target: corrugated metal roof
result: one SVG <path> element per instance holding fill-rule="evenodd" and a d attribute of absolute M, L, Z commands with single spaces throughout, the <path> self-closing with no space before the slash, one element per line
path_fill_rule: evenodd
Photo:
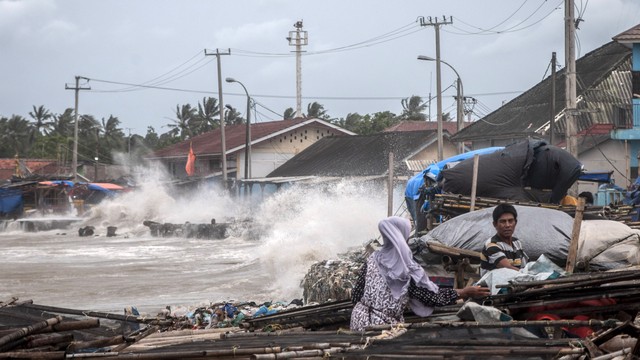
<path fill-rule="evenodd" d="M 364 136 L 335 137 L 323 138 L 292 158 L 271 173 L 266 177 L 317 176 L 377 176 L 387 173 L 388 165 L 388 154 L 391 150 L 394 154 L 394 160 L 397 166 L 404 166 L 404 161 L 429 145 L 436 142 L 437 134 L 433 131 L 417 131 L 415 132 L 390 132 Z"/>
<path fill-rule="evenodd" d="M 190 144 L 192 144 L 194 152 L 199 156 L 221 155 L 221 131 L 219 128 L 214 130 L 156 151 L 146 157 L 149 159 L 159 158 L 186 157 L 189 150 Z M 312 124 L 329 129 L 336 135 L 353 135 L 354 133 L 336 126 L 320 119 L 313 119 L 297 118 L 295 119 L 256 123 L 251 125 L 251 140 L 252 146 L 279 134 L 305 125 Z M 226 152 L 229 154 L 244 149 L 246 136 L 246 128 L 244 124 L 225 126 L 225 134 Z"/>
<path fill-rule="evenodd" d="M 578 109 L 583 110 L 578 117 L 578 132 L 589 128 L 596 123 L 615 123 L 621 112 L 631 114 L 631 77 L 630 73 L 631 63 L 631 50 L 615 42 L 611 42 L 583 56 L 576 61 Z M 548 130 L 551 108 L 551 78 L 550 76 L 524 93 L 488 115 L 462 130 L 451 138 L 455 141 L 465 141 L 495 139 L 516 139 L 531 136 L 540 136 L 542 131 Z M 563 133 L 565 128 L 563 112 L 565 101 L 564 69 L 556 74 L 556 133 Z"/>
<path fill-rule="evenodd" d="M 437 121 L 417 121 L 405 120 L 384 130 L 384 132 L 412 131 L 416 131 L 437 130 Z M 457 122 L 453 121 L 443 121 L 443 131 L 447 131 L 448 133 L 454 135 L 457 131 Z M 464 122 L 463 127 L 469 126 L 473 122 Z"/>

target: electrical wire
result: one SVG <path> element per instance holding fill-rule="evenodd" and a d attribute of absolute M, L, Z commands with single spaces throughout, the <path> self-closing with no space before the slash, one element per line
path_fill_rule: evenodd
<path fill-rule="evenodd" d="M 179 79 L 185 77 L 207 65 L 215 59 L 210 59 L 203 64 L 185 73 L 184 72 L 188 70 L 202 61 L 202 60 L 197 62 L 186 69 L 177 74 L 176 74 L 169 78 L 147 85 L 145 83 L 139 84 L 128 84 L 129 88 L 110 90 L 94 90 L 94 92 L 106 93 L 123 92 L 128 92 L 135 91 L 152 88 L 155 89 L 164 89 L 159 86 Z M 95 81 L 99 81 L 101 80 L 93 79 Z M 108 82 L 104 80 L 100 82 Z M 116 84 L 118 82 L 110 82 Z M 120 84 L 126 84 L 125 82 Z"/>
<path fill-rule="evenodd" d="M 517 13 L 518 13 L 527 2 L 529 0 L 524 0 L 521 4 L 513 13 L 503 20 L 495 25 L 487 29 L 484 29 L 467 23 L 457 18 L 455 19 L 459 21 L 466 25 L 477 29 L 480 30 L 480 33 L 484 32 L 488 32 L 494 29 L 503 24 L 513 17 Z"/>
<path fill-rule="evenodd" d="M 515 28 L 519 26 L 529 19 L 542 8 L 543 3 L 527 17 L 522 21 L 512 27 L 497 31 L 489 31 L 471 32 L 453 25 L 451 26 L 460 32 L 451 31 L 444 28 L 443 27 L 443 31 L 448 33 L 460 35 L 492 35 L 508 33 L 516 32 L 524 30 L 536 25 L 548 17 L 560 7 L 565 0 L 561 0 L 553 9 L 541 18 L 528 25 L 517 28 Z M 467 24 L 461 20 L 457 18 L 455 19 L 465 24 Z"/>
<path fill-rule="evenodd" d="M 305 56 L 327 54 L 339 52 L 349 51 L 381 44 L 410 35 L 416 32 L 424 30 L 423 28 L 411 29 L 414 25 L 414 22 L 413 22 L 393 30 L 381 35 L 376 36 L 372 38 L 352 44 L 324 50 L 306 52 L 301 55 Z M 277 53 L 259 52 L 234 48 L 233 51 L 234 55 L 252 57 L 292 57 L 296 55 L 295 53 Z"/>

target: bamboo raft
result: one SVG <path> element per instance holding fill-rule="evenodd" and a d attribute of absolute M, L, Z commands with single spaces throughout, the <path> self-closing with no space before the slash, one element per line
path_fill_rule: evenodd
<path fill-rule="evenodd" d="M 505 322 L 485 322 L 451 321 L 448 316 L 460 310 L 460 304 L 437 309 L 433 316 L 426 319 L 407 313 L 405 324 L 373 326 L 359 333 L 347 330 L 351 307 L 350 301 L 340 301 L 313 306 L 302 307 L 244 321 L 241 327 L 188 330 L 170 330 L 181 326 L 180 319 L 148 318 L 44 306 L 29 302 L 13 303 L 0 307 L 0 359 L 34 358 L 43 359 L 88 358 L 127 359 L 175 359 L 198 358 L 241 359 L 319 359 L 329 357 L 343 359 L 370 359 L 393 358 L 424 359 L 475 359 L 500 357 L 504 359 L 534 358 L 553 359 L 568 355 L 580 356 L 584 359 L 606 359 L 616 353 L 638 356 L 640 351 L 639 341 L 611 352 L 602 349 L 603 344 L 619 335 L 638 338 L 640 330 L 633 322 L 640 308 L 640 295 L 636 291 L 640 270 L 593 274 L 579 274 L 554 280 L 501 285 L 506 292 L 483 300 L 504 312 L 514 314 L 514 320 Z M 525 309 L 536 306 L 598 298 L 617 298 L 617 306 L 596 307 L 572 307 L 570 313 L 589 313 L 602 319 L 578 320 L 569 319 L 536 321 L 515 319 L 517 313 L 526 314 Z M 513 332 L 515 328 L 554 329 L 552 337 L 528 338 Z M 596 332 L 586 338 L 563 338 L 563 328 L 588 327 Z"/>

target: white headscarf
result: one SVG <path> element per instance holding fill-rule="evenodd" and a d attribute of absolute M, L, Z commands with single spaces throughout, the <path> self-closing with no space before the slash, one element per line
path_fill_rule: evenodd
<path fill-rule="evenodd" d="M 384 241 L 383 247 L 374 253 L 373 255 L 381 275 L 385 278 L 393 296 L 397 299 L 408 291 L 411 279 L 413 279 L 416 285 L 434 292 L 438 292 L 438 286 L 432 282 L 430 280 L 422 267 L 413 260 L 412 253 L 407 243 L 408 238 L 411 230 L 411 225 L 408 219 L 400 217 L 395 216 L 380 220 L 378 227 Z M 433 312 L 433 308 L 425 306 L 423 303 L 416 299 L 410 299 L 409 303 L 414 313 L 420 316 L 428 316 Z"/>

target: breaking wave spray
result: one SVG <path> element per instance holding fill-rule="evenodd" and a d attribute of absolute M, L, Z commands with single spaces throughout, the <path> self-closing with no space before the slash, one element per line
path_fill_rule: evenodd
<path fill-rule="evenodd" d="M 163 179 L 169 178 L 158 168 L 147 168 L 141 171 L 137 180 L 138 188 L 113 200 L 104 202 L 92 210 L 84 224 L 99 227 L 118 226 L 118 233 L 128 233 L 133 236 L 149 236 L 149 229 L 141 223 L 145 220 L 174 223 L 209 223 L 213 217 L 219 222 L 248 218 L 246 231 L 232 232 L 231 237 L 223 240 L 208 240 L 211 248 L 219 256 L 209 257 L 208 261 L 225 261 L 224 252 L 243 248 L 243 264 L 229 266 L 226 273 L 221 273 L 215 288 L 209 289 L 214 300 L 228 298 L 251 297 L 245 300 L 289 300 L 302 297 L 300 284 L 310 265 L 319 261 L 337 258 L 339 254 L 361 246 L 368 241 L 378 236 L 377 224 L 387 213 L 387 194 L 385 186 L 347 180 L 326 183 L 294 185 L 262 197 L 254 193 L 251 202 L 241 197 L 232 197 L 210 184 L 188 192 L 170 188 Z M 208 266 L 200 262 L 199 266 Z"/>

